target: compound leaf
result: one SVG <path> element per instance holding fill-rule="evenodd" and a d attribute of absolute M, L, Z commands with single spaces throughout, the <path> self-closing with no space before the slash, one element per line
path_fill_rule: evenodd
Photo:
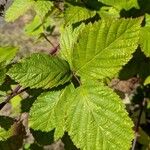
<path fill-rule="evenodd" d="M 128 116 L 123 104 L 117 95 L 110 89 L 98 83 L 88 83 L 77 88 L 69 98 L 71 102 L 69 108 L 68 106 L 67 114 L 66 129 L 71 138 L 76 146 L 82 150 L 97 150 L 101 149 L 104 150 L 108 149 L 113 150 L 129 150 L 131 142 L 133 136 L 132 126 L 133 126 L 132 122 Z"/>
<path fill-rule="evenodd" d="M 75 6 L 71 6 L 66 9 L 64 17 L 65 17 L 65 24 L 67 25 L 75 23 L 91 18 L 96 15 L 96 11 L 92 11 L 87 9 L 83 7 Z"/>
<path fill-rule="evenodd" d="M 90 77 L 98 79 L 101 79 L 107 77 L 111 77 L 118 73 L 122 66 L 128 62 L 128 61 L 132 56 L 131 54 L 133 53 L 138 45 L 141 18 L 139 19 L 124 19 L 102 20 L 93 24 L 90 24 L 85 27 L 82 32 L 79 36 L 79 42 L 75 45 L 73 53 L 73 68 L 72 70 L 78 75 L 82 77 Z"/>
<path fill-rule="evenodd" d="M 46 92 L 44 93 L 40 96 L 38 98 L 31 109 L 30 114 L 30 122 L 29 120 L 30 127 L 34 129 L 34 130 L 49 131 L 53 130 L 55 127 L 55 139 L 57 139 L 63 136 L 64 132 L 65 121 L 67 106 L 68 106 L 67 95 L 71 93 L 73 88 L 74 88 L 71 84 L 64 89 L 60 91 L 56 91 Z"/>
<path fill-rule="evenodd" d="M 43 54 L 37 53 L 38 54 L 33 54 L 29 57 L 22 60 L 20 63 L 16 64 L 9 70 L 8 75 L 13 79 L 20 83 L 21 85 L 25 87 L 36 88 L 51 88 L 65 83 L 70 80 L 71 76 L 71 72 L 69 66 L 67 62 L 63 60 L 58 57 L 54 57 L 50 55 Z"/>

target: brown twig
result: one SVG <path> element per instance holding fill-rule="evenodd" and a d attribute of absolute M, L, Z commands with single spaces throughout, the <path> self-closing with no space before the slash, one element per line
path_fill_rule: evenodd
<path fill-rule="evenodd" d="M 60 45 L 59 44 L 51 50 L 50 54 L 53 55 L 56 53 Z"/>
<path fill-rule="evenodd" d="M 142 114 L 146 103 L 146 99 L 144 99 L 141 105 L 140 113 L 139 114 L 137 122 L 135 126 L 135 136 L 132 146 L 132 150 L 135 150 L 136 145 L 138 136 L 139 135 L 138 131 L 139 132 L 140 123 Z"/>
<path fill-rule="evenodd" d="M 54 55 L 57 51 L 60 45 L 59 44 L 56 46 L 50 41 L 44 33 L 42 34 L 45 39 L 51 44 L 53 48 L 50 52 L 51 55 Z"/>
<path fill-rule="evenodd" d="M 20 90 L 21 86 L 19 85 L 5 98 L 4 102 L 0 103 L 0 110 L 14 97 L 19 94 L 26 90 L 27 89 L 24 89 Z"/>
<path fill-rule="evenodd" d="M 55 47 L 55 46 L 48 38 L 43 32 L 42 35 L 46 40 L 47 41 L 51 44 L 54 49 Z"/>

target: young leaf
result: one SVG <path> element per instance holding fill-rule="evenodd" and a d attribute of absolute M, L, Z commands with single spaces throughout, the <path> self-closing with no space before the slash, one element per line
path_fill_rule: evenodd
<path fill-rule="evenodd" d="M 12 47 L 0 47 L 0 67 L 4 67 L 4 66 L 8 65 L 15 56 L 18 51 L 18 48 Z"/>
<path fill-rule="evenodd" d="M 64 132 L 65 120 L 66 115 L 66 111 L 68 108 L 69 107 L 67 99 L 68 94 L 70 94 L 74 88 L 73 85 L 69 85 L 64 89 L 60 91 L 53 91 L 45 93 L 44 93 L 40 96 L 38 98 L 31 109 L 30 114 L 30 122 L 29 120 L 30 127 L 34 129 L 34 130 L 49 131 L 53 130 L 55 127 L 55 139 L 57 139 L 63 136 Z"/>
<path fill-rule="evenodd" d="M 115 7 L 120 10 L 123 9 L 128 10 L 132 8 L 133 7 L 137 8 L 138 9 L 139 8 L 138 1 L 136 0 L 97 0 L 101 2 L 102 2 L 107 5 L 111 5 L 111 6 Z"/>
<path fill-rule="evenodd" d="M 80 32 L 84 29 L 85 25 L 83 24 L 81 24 L 81 25 L 73 30 L 73 27 L 71 25 L 67 27 L 62 31 L 60 39 L 60 50 L 61 48 L 60 53 L 61 57 L 68 61 L 71 67 L 72 65 L 72 59 L 73 55 L 72 54 L 74 46 L 76 43 Z"/>
<path fill-rule="evenodd" d="M 79 41 L 74 48 L 73 55 L 73 69 L 76 74 L 83 77 L 92 77 L 97 79 L 101 79 L 107 77 L 111 77 L 115 75 L 121 68 L 122 66 L 128 62 L 128 60 L 132 57 L 131 55 L 135 50 L 138 45 L 139 33 L 140 28 L 141 18 L 137 18 L 139 19 L 124 19 L 102 20 L 93 24 L 90 24 L 85 27 L 79 37 Z"/>
<path fill-rule="evenodd" d="M 34 1 L 32 0 L 14 0 L 13 4 L 12 4 L 8 10 L 7 9 L 5 17 L 6 21 L 10 22 L 11 20 L 12 22 L 22 15 L 30 8 L 31 8 L 32 5 Z"/>
<path fill-rule="evenodd" d="M 42 24 L 41 18 L 37 15 L 36 15 L 31 23 L 27 24 L 25 27 L 25 32 L 29 35 L 33 36 L 37 36 L 38 35 L 39 36 L 43 31 L 44 33 L 44 30 Z"/>
<path fill-rule="evenodd" d="M 64 17 L 65 19 L 65 24 L 67 25 L 82 21 L 87 19 L 91 18 L 96 15 L 96 11 L 92 11 L 87 9 L 83 7 L 75 6 L 70 6 L 66 9 Z"/>
<path fill-rule="evenodd" d="M 104 150 L 108 149 L 113 150 L 129 150 L 132 138 L 133 138 L 133 133 L 132 128 L 133 124 L 128 116 L 123 104 L 117 95 L 110 89 L 98 83 L 89 83 L 84 85 L 83 85 L 76 89 L 73 94 L 68 97 L 71 101 L 67 111 L 66 129 L 71 138 L 76 146 L 82 150 L 97 150 L 101 149 Z"/>
<path fill-rule="evenodd" d="M 50 55 L 43 54 L 37 53 L 38 54 L 33 54 L 29 57 L 25 59 L 23 59 L 20 63 L 16 64 L 9 70 L 8 75 L 13 79 L 20 83 L 21 85 L 25 87 L 36 88 L 51 88 L 65 83 L 69 81 L 71 77 L 71 72 L 69 66 L 67 62 L 63 60 L 58 57 L 54 57 Z"/>
<path fill-rule="evenodd" d="M 141 48 L 144 53 L 147 57 L 150 57 L 150 15 L 148 14 L 147 13 L 145 18 L 147 19 L 145 19 L 146 25 L 145 26 L 141 28 L 140 35 L 140 42 Z"/>

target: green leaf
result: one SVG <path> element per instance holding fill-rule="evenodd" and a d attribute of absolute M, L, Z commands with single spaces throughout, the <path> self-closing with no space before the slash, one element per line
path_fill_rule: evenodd
<path fill-rule="evenodd" d="M 61 57 L 68 61 L 71 67 L 72 65 L 72 61 L 73 57 L 72 59 L 73 55 L 72 54 L 75 43 L 76 43 L 80 32 L 84 29 L 85 25 L 83 24 L 81 24 L 81 25 L 73 30 L 73 27 L 71 25 L 67 27 L 63 28 L 65 29 L 61 32 L 60 43 L 60 53 Z"/>
<path fill-rule="evenodd" d="M 28 34 L 26 35 L 35 36 L 39 36 L 43 31 L 44 33 L 44 31 L 41 19 L 38 15 L 36 15 L 31 23 L 27 24 L 24 29 L 26 30 L 24 31 Z"/>
<path fill-rule="evenodd" d="M 150 27 L 150 15 L 149 14 L 145 14 L 145 24 L 146 22 L 145 26 L 147 27 Z"/>
<path fill-rule="evenodd" d="M 141 47 L 141 48 L 144 53 L 147 57 L 150 57 L 150 15 L 148 14 L 146 14 L 145 19 L 146 25 L 145 26 L 141 28 L 140 35 L 140 42 L 139 40 Z"/>
<path fill-rule="evenodd" d="M 120 13 L 117 9 L 116 9 L 113 7 L 104 6 L 97 12 L 100 16 L 100 17 L 105 19 L 108 18 L 119 18 L 120 16 L 119 12 Z"/>
<path fill-rule="evenodd" d="M 0 68 L 0 85 L 4 82 L 6 75 L 6 68 L 2 68 L 1 70 Z"/>
<path fill-rule="evenodd" d="M 150 76 L 149 76 L 145 79 L 144 84 L 145 85 L 146 85 L 150 84 Z"/>
<path fill-rule="evenodd" d="M 8 131 L 3 128 L 0 127 L 0 141 L 4 141 L 8 139 L 8 138 L 12 136 L 12 129 L 9 129 Z"/>
<path fill-rule="evenodd" d="M 70 5 L 66 10 L 64 15 L 65 19 L 65 24 L 68 25 L 82 21 L 93 17 L 96 15 L 96 11 L 89 10 L 83 7 L 76 6 L 72 6 Z"/>
<path fill-rule="evenodd" d="M 32 0 L 14 0 L 13 4 L 12 4 L 6 12 L 6 13 L 5 17 L 6 21 L 10 22 L 11 21 L 13 22 L 15 20 L 19 17 L 23 15 L 29 8 L 31 8 L 32 5 L 34 1 Z"/>
<path fill-rule="evenodd" d="M 0 103 L 2 103 L 3 102 L 5 98 L 7 93 L 4 91 L 0 91 Z"/>
<path fill-rule="evenodd" d="M 133 7 L 137 8 L 138 10 L 139 8 L 138 1 L 136 0 L 97 0 L 107 5 L 110 5 L 120 10 L 123 9 L 128 10 L 132 8 Z"/>
<path fill-rule="evenodd" d="M 150 99 L 148 99 L 147 103 L 147 107 L 146 107 L 148 110 L 149 112 L 150 108 Z"/>
<path fill-rule="evenodd" d="M 78 75 L 82 77 L 90 77 L 98 79 L 101 79 L 107 77 L 112 77 L 117 73 L 118 73 L 122 66 L 126 64 L 130 59 L 132 56 L 131 54 L 134 52 L 138 45 L 139 33 L 140 28 L 141 18 L 137 18 L 139 19 L 116 19 L 102 20 L 93 24 L 90 24 L 85 27 L 79 37 L 79 41 L 74 48 L 73 55 L 73 66 L 74 66 L 72 70 Z"/>
<path fill-rule="evenodd" d="M 139 132 L 138 141 L 140 144 L 150 146 L 150 138 L 148 134 L 141 128 L 139 128 Z"/>
<path fill-rule="evenodd" d="M 43 0 L 44 1 L 36 1 L 33 3 L 33 7 L 36 13 L 36 15 L 31 23 L 27 24 L 25 27 L 25 33 L 26 31 L 27 35 L 32 36 L 40 36 L 41 33 L 43 33 L 45 28 L 46 28 L 47 24 L 49 25 L 50 24 L 49 20 L 50 19 L 46 17 L 48 16 L 46 16 L 51 9 L 53 5 L 53 3 L 52 2 Z"/>
<path fill-rule="evenodd" d="M 71 72 L 69 66 L 67 62 L 63 60 L 58 57 L 54 57 L 50 55 L 43 54 L 37 53 L 38 54 L 33 54 L 29 57 L 22 60 L 20 63 L 16 64 L 9 70 L 8 75 L 13 79 L 20 83 L 21 85 L 25 87 L 36 88 L 51 88 L 65 83 L 69 81 L 71 77 Z"/>
<path fill-rule="evenodd" d="M 4 141 L 13 135 L 13 126 L 12 126 L 14 122 L 13 119 L 5 116 L 0 116 L 0 141 Z"/>
<path fill-rule="evenodd" d="M 144 53 L 147 57 L 150 57 L 150 27 L 144 27 L 141 29 L 140 36 L 141 34 L 140 38 L 140 42 L 141 48 Z"/>
<path fill-rule="evenodd" d="M 57 139 L 63 136 L 65 123 L 66 111 L 68 108 L 68 98 L 67 100 L 68 94 L 72 93 L 73 87 L 71 84 L 70 86 L 68 86 L 64 89 L 60 91 L 53 91 L 44 93 L 40 96 L 38 98 L 31 109 L 30 114 L 30 122 L 29 120 L 30 127 L 34 129 L 34 130 L 49 131 L 53 130 L 55 127 L 55 139 Z"/>
<path fill-rule="evenodd" d="M 21 120 L 20 122 L 14 122 L 14 123 L 11 127 L 13 134 L 11 137 L 4 141 L 0 141 L 0 146 L 1 150 L 18 150 L 22 148 L 23 143 L 25 135 L 26 135 L 24 127 L 22 124 Z M 4 134 L 3 136 L 5 136 Z"/>
<path fill-rule="evenodd" d="M 50 1 L 44 0 L 40 1 L 36 1 L 34 4 L 34 10 L 35 10 L 37 15 L 41 17 L 42 20 L 45 16 L 51 9 L 53 5 L 54 4 Z"/>
<path fill-rule="evenodd" d="M 13 22 L 14 21 L 21 16 L 28 10 L 31 8 L 33 8 L 36 12 L 37 15 L 41 17 L 42 20 L 48 12 L 52 8 L 53 4 L 52 2 L 45 0 L 40 1 L 28 0 L 14 0 L 13 4 L 10 7 L 6 12 L 6 13 L 5 17 L 6 21 L 10 22 L 11 21 Z"/>
<path fill-rule="evenodd" d="M 113 150 L 129 150 L 131 142 L 133 138 L 133 133 L 132 128 L 133 124 L 126 111 L 121 101 L 117 95 L 110 89 L 98 83 L 90 83 L 83 85 L 76 89 L 68 98 L 71 101 L 67 111 L 66 129 L 71 138 L 76 146 L 82 150 L 97 150 L 101 149 L 104 150 L 108 149 Z"/>
<path fill-rule="evenodd" d="M 18 48 L 12 47 L 0 47 L 0 67 L 3 67 L 9 64 L 16 55 L 17 51 L 18 53 Z"/>
<path fill-rule="evenodd" d="M 19 115 L 22 111 L 21 106 L 21 101 L 24 99 L 19 95 L 17 95 L 10 100 L 11 106 L 11 116 L 15 116 L 14 117 Z"/>

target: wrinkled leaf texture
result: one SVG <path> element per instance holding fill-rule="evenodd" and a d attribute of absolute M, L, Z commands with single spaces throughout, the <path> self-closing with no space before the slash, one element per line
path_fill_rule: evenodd
<path fill-rule="evenodd" d="M 37 53 L 36 54 L 32 54 L 31 56 L 24 59 L 19 63 L 14 65 L 9 71 L 8 74 L 10 77 L 18 82 L 23 86 L 25 87 L 36 88 L 50 88 L 55 87 L 59 85 L 63 84 L 69 81 L 71 77 L 71 72 L 68 63 L 64 60 L 63 60 L 58 57 L 54 57 L 50 55 Z"/>

